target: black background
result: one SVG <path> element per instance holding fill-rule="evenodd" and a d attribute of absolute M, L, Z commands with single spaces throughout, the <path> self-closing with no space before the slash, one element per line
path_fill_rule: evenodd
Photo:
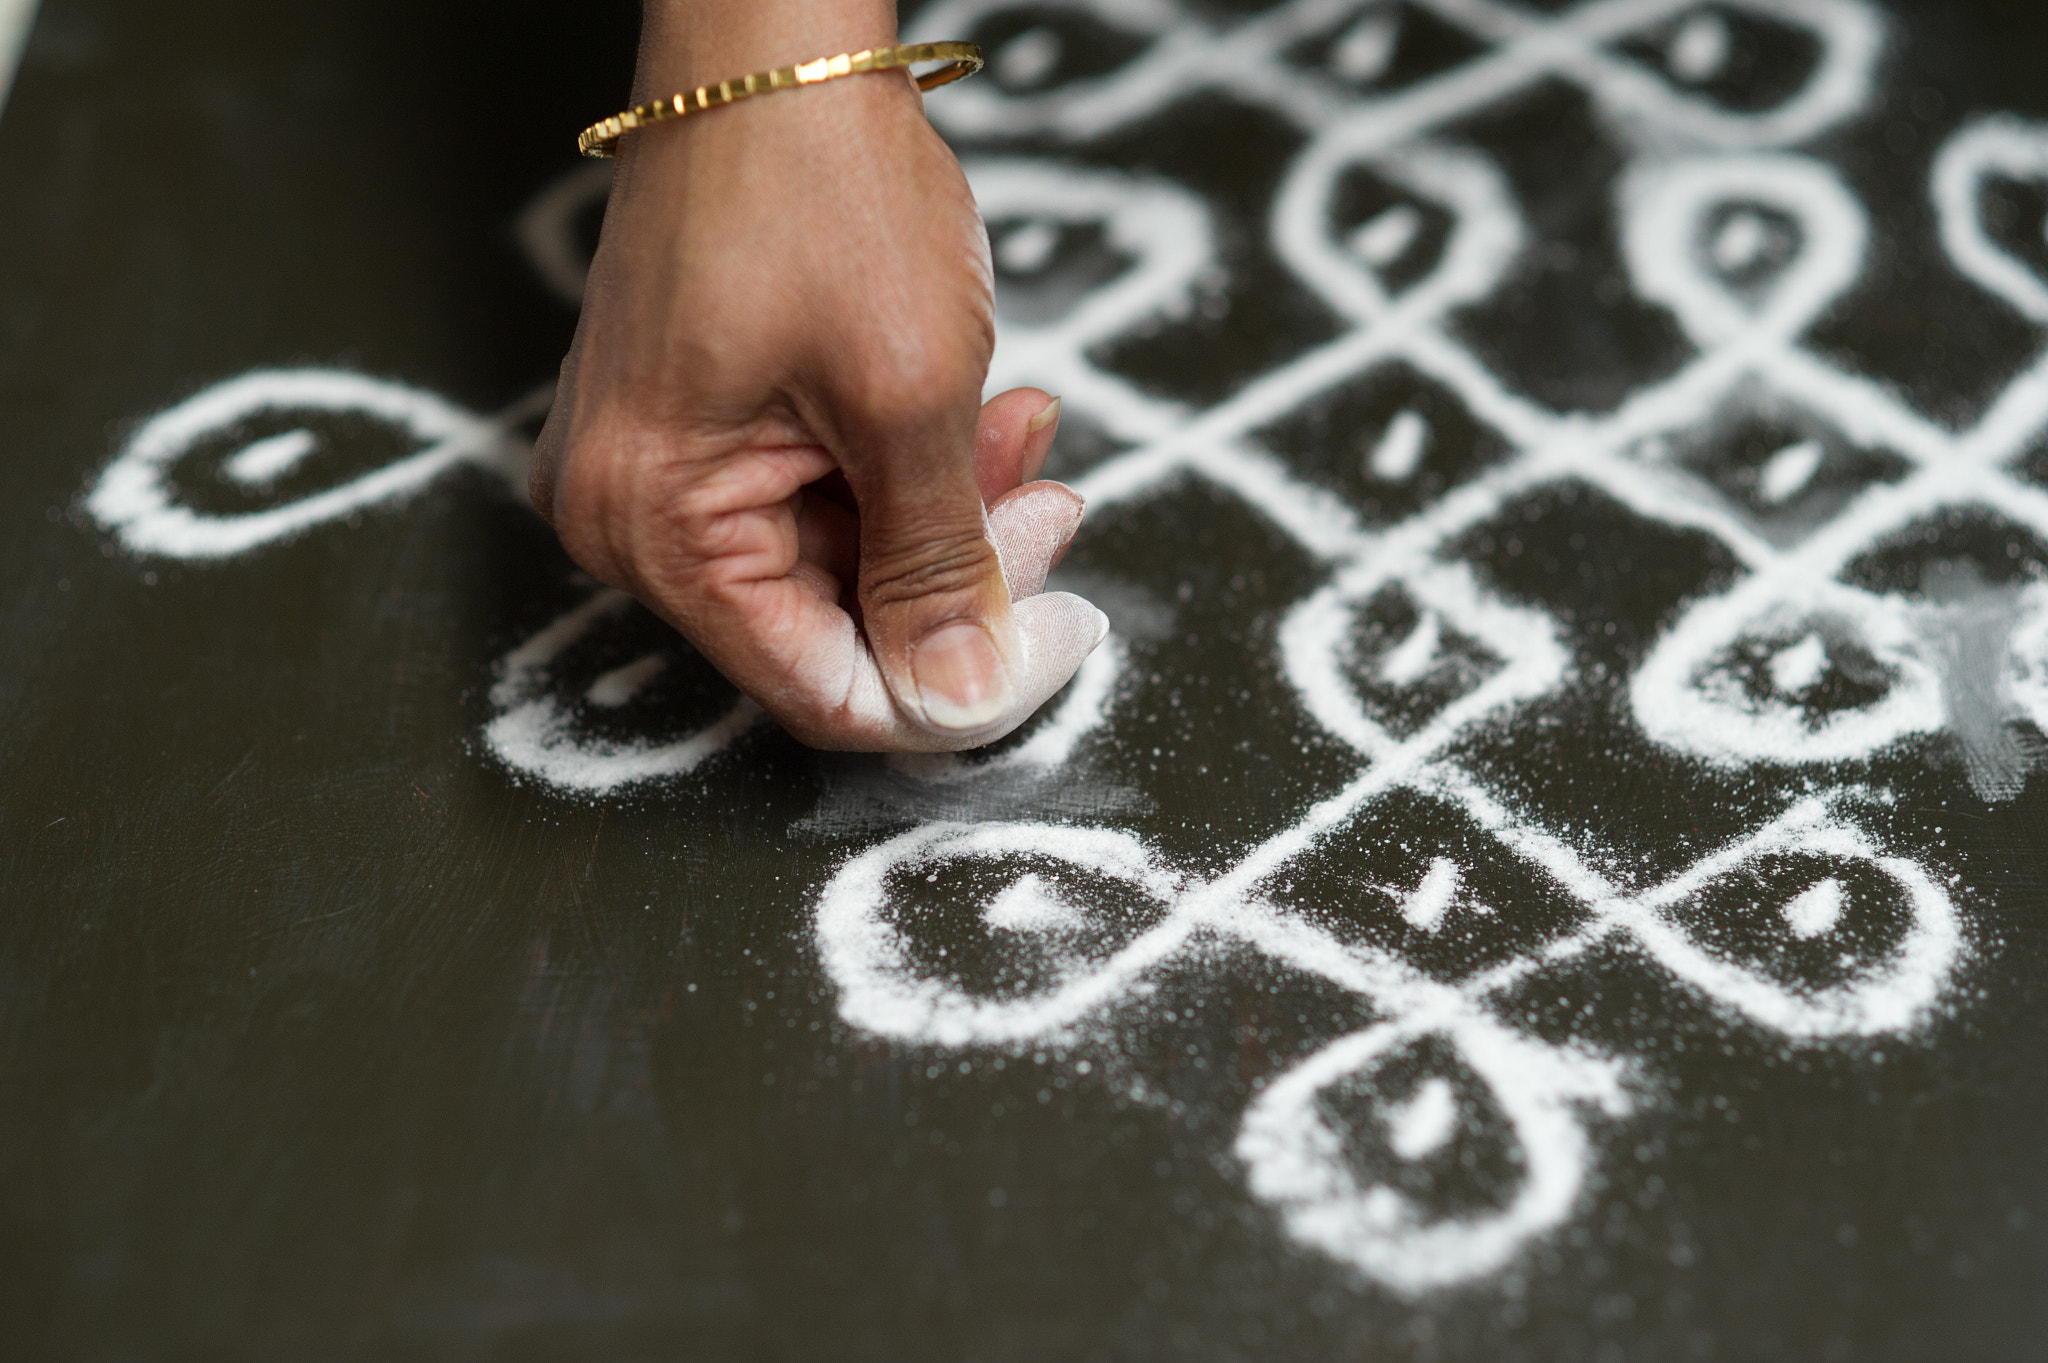
<path fill-rule="evenodd" d="M 1655 1085 L 1635 1116 L 1599 1129 L 1600 1171 L 1577 1216 L 1500 1279 L 1406 1303 L 1288 1240 L 1227 1153 L 1250 1084 L 1314 1035 L 1246 1023 L 1279 983 L 1250 966 L 1168 977 L 1164 995 L 1204 1005 L 1147 1025 L 1128 1052 L 1176 1101 L 1134 1104 L 1108 1075 L 888 1047 L 846 1029 L 808 942 L 810 896 L 846 851 L 918 815 L 870 759 L 822 758 L 768 737 L 705 777 L 593 803 L 512 779 L 478 744 L 492 661 L 584 595 L 543 526 L 473 472 L 412 501 L 215 567 L 126 559 L 76 508 L 81 491 L 139 418 L 255 366 L 337 363 L 495 411 L 553 371 L 574 318 L 533 279 L 510 232 L 517 210 L 571 166 L 572 133 L 626 92 L 636 17 L 630 5 L 45 1 L 0 132 L 0 896 L 0 1350 L 15 1358 L 939 1359 L 1566 1358 L 2008 1359 L 2048 1356 L 2048 882 L 2037 860 L 2048 784 L 1986 805 L 1940 740 L 1890 755 L 1859 775 L 1900 792 L 1883 836 L 1955 876 L 1973 953 L 1940 1021 L 1908 1043 L 1787 1052 L 1619 960 L 1595 964 L 1585 990 L 1637 1002 L 1582 1034 L 1645 1065 Z M 1344 771 L 1267 662 L 1277 614 L 1316 583 L 1316 569 L 1240 504 L 1193 489 L 1114 513 L 1077 547 L 1075 564 L 1172 625 L 1144 631 L 1112 753 L 1071 792 L 1026 792 L 998 813 L 1124 823 L 1199 868 L 1284 824 Z M 1875 268 L 1812 340 L 1953 424 L 1969 422 L 2038 348 L 2040 336 L 1954 276 L 1936 250 L 1923 187 L 1932 150 L 1975 113 L 2048 114 L 2037 5 L 1942 2 L 1895 14 L 1877 109 L 1817 145 L 1874 209 Z M 1602 408 L 1683 356 L 1668 319 L 1613 295 L 1604 210 L 1617 161 L 1579 95 L 1548 85 L 1458 131 L 1498 154 L 1541 237 L 1575 243 L 1463 318 L 1471 346 L 1523 390 L 1555 406 Z M 1272 186 L 1299 134 L 1209 96 L 1084 152 L 1179 179 L 1219 206 L 1231 303 L 1109 358 L 1161 392 L 1209 399 L 1335 331 L 1260 245 Z M 1780 805 L 1790 774 L 1712 777 L 1623 736 L 1612 684 L 1546 704 L 1562 725 L 1499 734 L 1475 759 L 1522 799 L 1647 864 L 1679 863 Z M 1727 580 L 1715 550 L 1584 497 L 1543 503 L 1516 558 L 1470 546 L 1503 587 L 1581 622 L 1580 661 L 1623 677 L 1679 602 Z M 1572 533 L 1654 566 L 1632 574 L 1560 571 Z"/>

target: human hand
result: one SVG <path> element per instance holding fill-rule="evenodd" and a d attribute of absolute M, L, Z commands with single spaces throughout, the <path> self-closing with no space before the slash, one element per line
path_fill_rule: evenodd
<path fill-rule="evenodd" d="M 534 501 L 584 568 L 640 597 L 803 742 L 842 749 L 956 750 L 981 745 L 1015 728 L 1063 685 L 1108 629 L 1105 617 L 1077 596 L 1039 593 L 1045 574 L 1080 524 L 1081 500 L 1058 484 L 1033 482 L 1051 444 L 1058 403 L 1030 388 L 979 403 L 993 345 L 992 276 L 985 233 L 957 161 L 925 120 L 916 87 L 901 73 L 879 73 L 773 95 L 627 136 L 575 340 L 534 463 Z M 877 0 L 658 0 L 648 6 L 636 100 L 795 60 L 894 42 L 892 7 Z"/>

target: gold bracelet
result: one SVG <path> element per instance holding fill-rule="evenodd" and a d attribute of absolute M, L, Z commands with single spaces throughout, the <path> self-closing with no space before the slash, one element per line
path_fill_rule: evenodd
<path fill-rule="evenodd" d="M 876 48 L 778 68 L 682 93 L 655 103 L 638 106 L 594 124 L 579 135 L 578 148 L 583 156 L 595 158 L 611 157 L 622 134 L 653 123 L 715 109 L 755 95 L 817 83 L 849 75 L 905 68 L 917 63 L 944 61 L 946 65 L 915 79 L 920 89 L 927 91 L 977 73 L 984 64 L 981 48 L 972 43 L 955 41 Z"/>

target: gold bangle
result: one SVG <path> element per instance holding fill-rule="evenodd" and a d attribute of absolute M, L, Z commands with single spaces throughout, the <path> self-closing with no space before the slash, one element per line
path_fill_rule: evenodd
<path fill-rule="evenodd" d="M 981 49 L 973 43 L 953 41 L 877 48 L 819 59 L 799 65 L 781 67 L 681 93 L 655 103 L 638 106 L 594 124 L 579 135 L 578 148 L 585 157 L 600 158 L 613 156 L 618 140 L 628 131 L 669 119 L 711 110 L 755 95 L 817 83 L 849 75 L 905 68 L 918 63 L 941 61 L 947 64 L 915 79 L 920 89 L 927 91 L 977 73 L 984 64 Z"/>

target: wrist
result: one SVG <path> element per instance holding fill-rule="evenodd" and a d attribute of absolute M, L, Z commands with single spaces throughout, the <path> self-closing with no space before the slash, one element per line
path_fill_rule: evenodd
<path fill-rule="evenodd" d="M 635 85 L 636 102 L 774 67 L 896 43 L 896 0 L 644 0 L 642 33 Z"/>

